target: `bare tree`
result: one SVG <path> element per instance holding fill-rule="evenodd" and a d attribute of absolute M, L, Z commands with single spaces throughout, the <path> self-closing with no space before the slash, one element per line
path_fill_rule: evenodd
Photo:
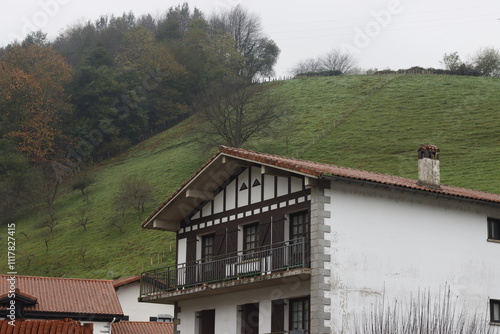
<path fill-rule="evenodd" d="M 343 51 L 339 49 L 334 49 L 323 56 L 316 58 L 310 58 L 299 62 L 293 67 L 291 71 L 293 75 L 297 75 L 307 73 L 317 73 L 326 71 L 335 72 L 342 74 L 349 74 L 355 72 L 358 61 L 352 54 Z"/>
<path fill-rule="evenodd" d="M 110 219 L 108 224 L 110 228 L 115 228 L 118 230 L 119 234 L 123 234 L 125 230 L 127 220 L 126 222 L 126 220 L 124 216 L 116 215 Z"/>
<path fill-rule="evenodd" d="M 281 99 L 277 96 L 271 94 L 269 90 L 272 86 L 268 84 L 261 84 L 247 85 L 238 80 L 231 80 L 215 88 L 207 94 L 206 105 L 202 110 L 202 114 L 205 120 L 207 125 L 202 134 L 205 141 L 209 141 L 213 144 L 222 144 L 234 147 L 240 147 L 251 138 L 255 137 L 270 126 L 273 121 L 280 117 L 283 105 Z"/>
<path fill-rule="evenodd" d="M 72 187 L 73 190 L 80 190 L 83 196 L 86 196 L 88 192 L 88 187 L 94 183 L 95 181 L 95 175 L 90 172 L 86 170 L 75 175 L 75 178 Z"/>
<path fill-rule="evenodd" d="M 251 81 L 257 77 L 263 77 L 271 75 L 279 55 L 280 51 L 275 42 L 263 36 L 260 17 L 247 11 L 239 5 L 231 9 L 212 16 L 209 21 L 212 35 L 223 34 L 228 34 L 233 37 L 234 46 L 237 51 L 244 59 L 244 65 L 239 70 L 238 76 L 247 80 Z"/>
<path fill-rule="evenodd" d="M 74 224 L 78 227 L 82 227 L 85 230 L 87 230 L 87 227 L 94 222 L 91 218 L 91 211 L 92 211 L 89 200 L 88 202 L 87 200 L 85 204 L 79 211 L 79 213 L 77 219 Z"/>
<path fill-rule="evenodd" d="M 322 70 L 322 59 L 318 57 L 319 58 L 311 58 L 304 60 L 301 61 L 294 66 L 291 70 L 292 74 L 295 76 L 303 73 L 314 72 L 318 72 Z"/>
<path fill-rule="evenodd" d="M 352 54 L 348 53 L 349 52 L 344 52 L 339 49 L 333 49 L 324 56 L 321 59 L 323 70 L 335 71 L 339 71 L 343 74 L 349 74 L 357 65 L 357 61 Z"/>
<path fill-rule="evenodd" d="M 153 201 L 154 200 L 153 193 L 153 188 L 146 179 L 139 177 L 135 177 L 131 178 L 128 178 L 122 181 L 119 192 L 115 198 L 114 201 L 115 208 L 122 212 L 122 217 L 125 216 L 125 212 L 131 208 L 135 210 L 140 218 L 145 211 L 145 205 Z"/>
<path fill-rule="evenodd" d="M 49 249 L 49 244 L 50 242 L 53 238 L 53 233 L 48 230 L 42 230 L 40 234 L 41 237 L 44 242 L 46 250 L 47 252 Z"/>

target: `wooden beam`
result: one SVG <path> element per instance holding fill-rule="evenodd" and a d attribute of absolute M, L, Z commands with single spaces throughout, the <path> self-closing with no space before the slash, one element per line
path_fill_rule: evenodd
<path fill-rule="evenodd" d="M 156 218 L 156 219 L 153 220 L 153 229 L 157 229 L 171 231 L 176 231 L 180 229 L 180 223 L 178 222 L 164 220 Z"/>
<path fill-rule="evenodd" d="M 284 171 L 280 169 L 275 168 L 268 166 L 262 165 L 261 168 L 261 174 L 276 176 L 279 176 L 288 177 L 292 174 L 290 172 Z"/>
<path fill-rule="evenodd" d="M 318 180 L 310 177 L 305 177 L 304 184 L 307 187 L 313 187 L 318 185 Z"/>
<path fill-rule="evenodd" d="M 200 191 L 196 189 L 187 189 L 186 192 L 186 198 L 191 198 L 203 200 L 212 200 L 215 198 L 214 197 L 213 193 L 205 192 Z"/>

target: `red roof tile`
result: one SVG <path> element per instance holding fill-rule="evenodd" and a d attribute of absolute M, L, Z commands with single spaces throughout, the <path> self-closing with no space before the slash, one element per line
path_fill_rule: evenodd
<path fill-rule="evenodd" d="M 161 322 L 148 322 L 126 321 L 122 321 L 113 323 L 112 328 L 112 333 L 115 334 L 173 334 L 174 327 L 173 323 Z"/>
<path fill-rule="evenodd" d="M 423 186 L 417 184 L 418 180 L 371 172 L 325 164 L 318 163 L 296 159 L 261 153 L 240 149 L 226 147 L 222 147 L 220 153 L 242 158 L 252 161 L 256 161 L 264 164 L 281 167 L 285 169 L 320 178 L 323 177 L 333 176 L 395 186 L 457 197 L 489 202 L 500 204 L 500 194 L 489 193 L 457 187 L 441 185 L 441 190 L 434 189 Z"/>
<path fill-rule="evenodd" d="M 138 276 L 134 276 L 118 279 L 113 281 L 113 284 L 115 288 L 116 289 L 122 286 L 136 282 L 139 282 L 141 277 L 140 275 L 136 275 Z"/>
<path fill-rule="evenodd" d="M 76 321 L 69 319 L 65 319 L 63 320 L 37 321 L 38 320 L 15 320 L 15 326 L 9 325 L 9 320 L 0 320 L 0 334 L 77 334 L 93 334 L 93 324 L 89 324 L 81 325 L 80 321 Z"/>
<path fill-rule="evenodd" d="M 441 185 L 441 189 L 433 189 L 423 186 L 417 184 L 418 180 L 377 173 L 355 169 L 320 163 L 297 159 L 268 154 L 237 148 L 221 146 L 218 152 L 213 156 L 204 164 L 171 195 L 165 202 L 142 223 L 142 226 L 146 226 L 182 191 L 200 174 L 214 162 L 219 156 L 227 156 L 282 169 L 288 171 L 297 173 L 314 178 L 323 178 L 336 177 L 375 183 L 414 190 L 433 193 L 455 197 L 500 204 L 500 195 L 452 186 Z"/>
<path fill-rule="evenodd" d="M 122 315 L 123 312 L 114 288 L 112 280 L 77 279 L 71 278 L 61 278 L 26 276 L 16 276 L 15 286 L 21 293 L 33 296 L 37 302 L 35 305 L 26 307 L 24 311 L 30 314 L 51 312 L 58 313 L 98 314 L 101 315 Z M 0 275 L 0 291 L 4 292 L 9 290 L 9 282 L 6 280 L 12 276 Z M 6 306 L 0 306 L 0 310 L 5 310 Z"/>

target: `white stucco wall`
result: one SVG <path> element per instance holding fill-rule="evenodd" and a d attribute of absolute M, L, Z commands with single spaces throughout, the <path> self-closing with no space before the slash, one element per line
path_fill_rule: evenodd
<path fill-rule="evenodd" d="M 325 195 L 331 197 L 331 203 L 325 206 L 332 213 L 327 222 L 332 228 L 329 237 L 331 244 L 331 320 L 329 324 L 336 334 L 346 330 L 354 315 L 370 309 L 370 305 L 379 303 L 384 296 L 386 306 L 396 299 L 404 303 L 420 292 L 430 292 L 434 295 L 441 294 L 449 287 L 452 296 L 459 296 L 457 305 L 466 305 L 467 310 L 482 312 L 487 320 L 488 300 L 500 298 L 500 243 L 487 242 L 487 216 L 500 217 L 500 209 L 496 209 L 428 196 L 412 195 L 405 192 L 376 189 L 372 187 L 332 183 L 331 189 L 325 189 Z"/>
<path fill-rule="evenodd" d="M 138 298 L 140 293 L 140 282 L 136 282 L 120 287 L 117 291 L 117 295 L 121 305 L 124 315 L 129 315 L 129 321 L 149 321 L 150 317 L 156 317 L 160 314 L 167 314 L 174 315 L 174 309 L 173 305 L 138 302 Z"/>
<path fill-rule="evenodd" d="M 187 334 L 198 333 L 195 329 L 196 323 L 195 317 L 197 312 L 205 310 L 215 309 L 215 333 L 220 334 L 233 334 L 241 332 L 238 327 L 240 314 L 238 312 L 238 306 L 250 303 L 259 303 L 259 334 L 271 333 L 271 300 L 301 297 L 309 295 L 310 287 L 310 280 L 302 280 L 297 277 L 290 277 L 282 280 L 282 284 L 276 286 L 257 289 L 248 289 L 232 293 L 227 293 L 184 301 L 180 301 L 179 305 L 181 312 L 177 315 L 180 320 L 180 324 L 177 328 L 181 334 Z"/>

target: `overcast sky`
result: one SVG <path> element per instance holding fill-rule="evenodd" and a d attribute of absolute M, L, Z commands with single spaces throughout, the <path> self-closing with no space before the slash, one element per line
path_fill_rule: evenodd
<path fill-rule="evenodd" d="M 282 51 L 276 69 L 278 76 L 286 75 L 291 67 L 301 60 L 322 55 L 336 47 L 348 50 L 355 55 L 361 68 L 395 69 L 416 66 L 440 68 L 443 54 L 457 51 L 464 61 L 482 47 L 493 47 L 500 50 L 500 0 L 352 0 L 348 1 L 330 0 L 287 1 L 283 0 L 188 0 L 191 7 L 197 7 L 207 15 L 215 11 L 230 9 L 238 4 L 261 17 L 265 35 L 275 41 Z M 49 34 L 49 38 L 54 38 L 67 27 L 79 22 L 94 20 L 104 14 L 120 14 L 131 11 L 138 15 L 149 13 L 157 17 L 171 7 L 182 2 L 151 0 L 132 1 L 128 0 L 24 0 L 10 1 L 4 0 L 0 14 L 0 44 L 4 45 L 16 38 L 21 39 L 28 32 L 40 29 Z"/>

